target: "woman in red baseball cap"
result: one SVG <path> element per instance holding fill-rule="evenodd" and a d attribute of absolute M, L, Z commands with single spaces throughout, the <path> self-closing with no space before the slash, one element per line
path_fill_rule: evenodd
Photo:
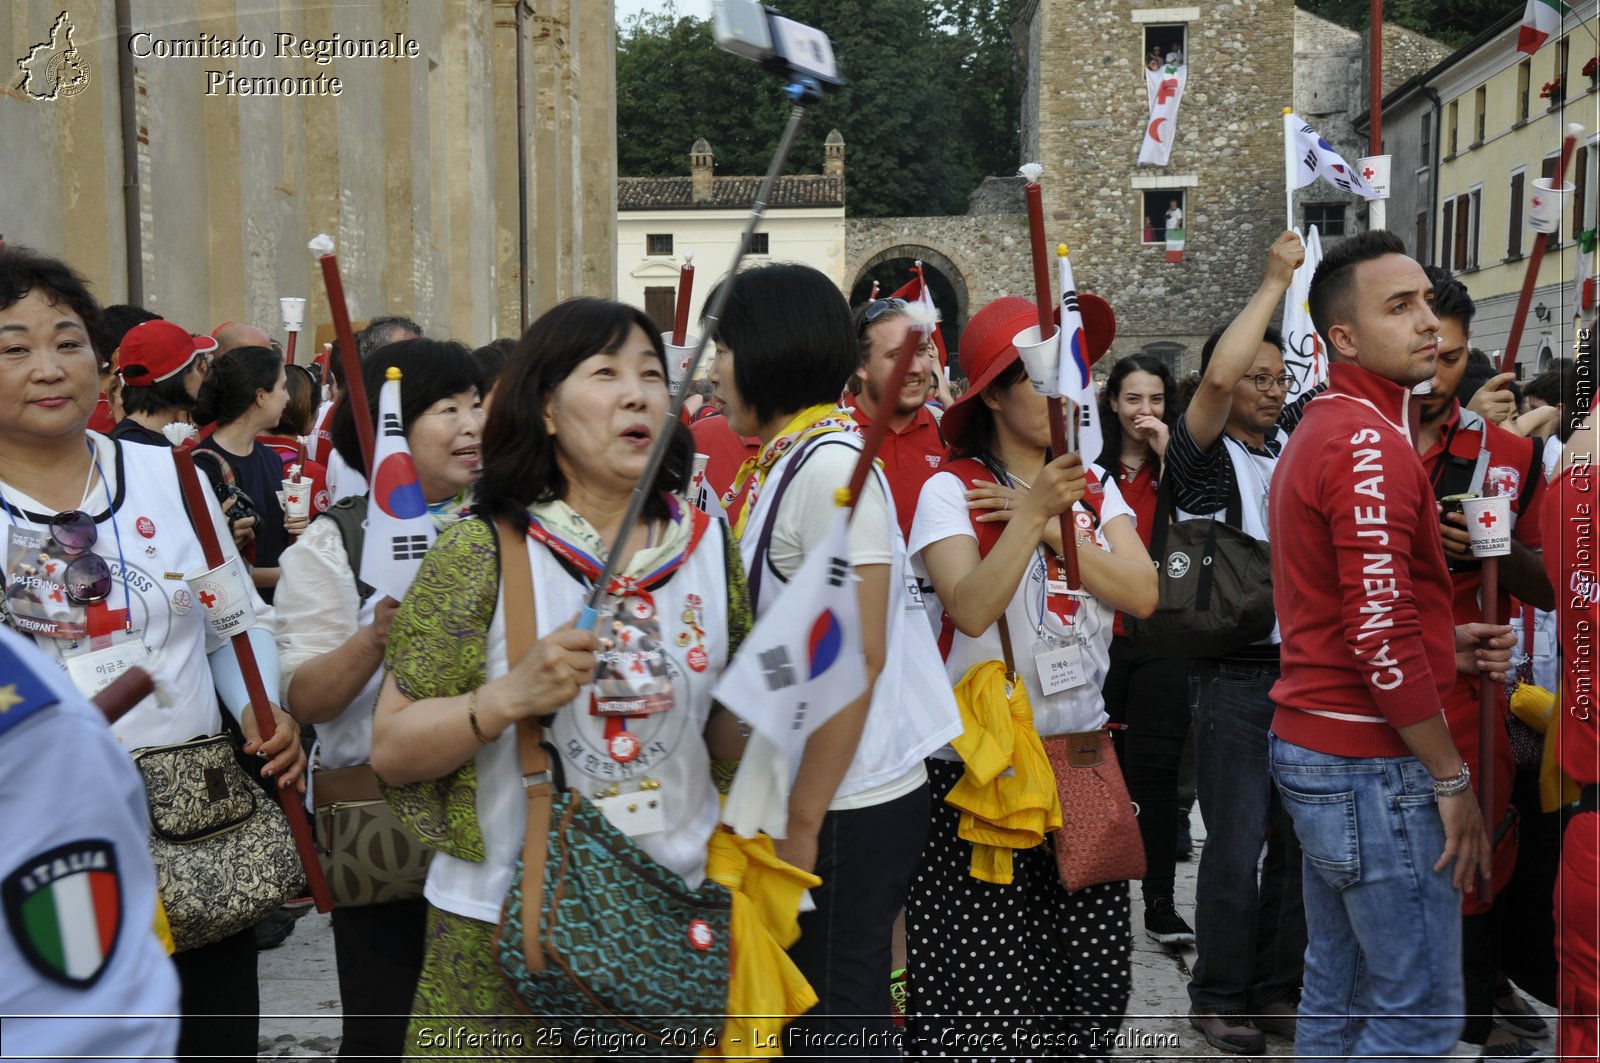
<path fill-rule="evenodd" d="M 1008 1049 L 1093 1054 L 1119 1026 L 1132 989 L 1128 888 L 1121 880 L 1069 892 L 1059 881 L 1053 847 L 1042 839 L 1061 822 L 1055 784 L 1040 738 L 1098 728 L 1107 722 L 1102 696 L 1115 609 L 1148 616 L 1157 603 L 1157 577 L 1115 482 L 1102 482 L 1075 452 L 1051 458 L 1049 406 L 1032 387 L 1012 338 L 1039 320 L 1033 302 L 1009 296 L 990 304 L 970 319 L 960 353 L 972 384 L 944 416 L 943 429 L 957 457 L 926 483 L 908 545 L 933 582 L 944 611 L 941 647 L 966 727 L 963 736 L 927 761 L 935 800 L 933 820 L 906 906 L 910 1027 L 920 1044 L 947 1043 L 950 1035 L 1001 1039 Z M 981 819 L 1006 828 L 1001 842 L 975 844 L 969 793 L 986 764 L 1005 779 Z M 1079 300 L 1091 351 L 1103 353 L 1115 329 L 1108 305 L 1084 294 Z M 1066 585 L 1064 548 L 1076 551 L 1083 587 L 1075 592 Z M 1071 513 L 1075 541 L 1062 544 L 1057 516 Z M 998 744 L 1010 751 L 1003 766 L 984 756 Z"/>

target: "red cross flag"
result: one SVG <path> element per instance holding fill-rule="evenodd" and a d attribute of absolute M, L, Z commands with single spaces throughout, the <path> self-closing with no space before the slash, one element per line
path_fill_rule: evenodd
<path fill-rule="evenodd" d="M 1167 166 L 1175 137 L 1179 105 L 1187 83 L 1187 67 L 1182 61 L 1145 71 L 1149 109 L 1149 116 L 1138 158 L 1138 166 Z"/>

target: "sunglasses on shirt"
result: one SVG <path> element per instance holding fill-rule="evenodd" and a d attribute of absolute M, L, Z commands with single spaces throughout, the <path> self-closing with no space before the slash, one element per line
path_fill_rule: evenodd
<path fill-rule="evenodd" d="M 49 533 L 52 540 L 72 560 L 67 564 L 63 577 L 65 593 L 71 602 L 79 606 L 107 600 L 113 585 L 112 573 L 106 560 L 91 550 L 98 540 L 98 528 L 93 518 L 83 511 L 75 509 L 58 513 L 50 519 Z"/>

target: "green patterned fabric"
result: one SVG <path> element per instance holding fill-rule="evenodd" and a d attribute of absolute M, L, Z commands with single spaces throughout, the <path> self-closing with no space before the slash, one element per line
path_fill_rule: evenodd
<path fill-rule="evenodd" d="M 487 636 L 498 596 L 499 563 L 494 530 L 482 519 L 467 519 L 446 530 L 430 550 L 393 620 L 386 651 L 386 665 L 400 692 L 413 701 L 459 695 L 481 686 L 486 678 Z M 476 813 L 475 761 L 470 759 L 457 770 L 438 779 L 398 786 L 382 785 L 384 795 L 402 822 L 430 847 L 462 859 L 480 863 L 486 856 Z"/>
<path fill-rule="evenodd" d="M 683 1056 L 683 1046 L 659 1035 L 664 1022 L 720 1029 L 725 1018 L 731 963 L 731 894 L 727 887 L 708 878 L 691 892 L 677 874 L 654 862 L 634 840 L 612 826 L 600 810 L 572 790 L 555 796 L 550 812 L 552 824 L 542 880 L 542 924 L 539 941 L 546 957 L 544 972 L 529 971 L 524 953 L 524 863 L 519 857 L 505 903 L 495 949 L 500 970 L 530 1013 L 575 1037 L 585 1031 L 626 1039 L 630 1056 Z"/>
<path fill-rule="evenodd" d="M 493 925 L 428 906 L 428 935 L 424 963 L 416 991 L 404 1049 L 407 1059 L 439 1057 L 502 1058 L 589 1058 L 567 1038 L 528 1017 L 495 966 Z"/>
<path fill-rule="evenodd" d="M 728 590 L 727 612 L 729 629 L 728 634 L 728 660 L 731 661 L 753 625 L 753 611 L 746 576 L 738 547 L 725 523 L 719 522 L 722 529 L 725 551 L 725 567 Z"/>

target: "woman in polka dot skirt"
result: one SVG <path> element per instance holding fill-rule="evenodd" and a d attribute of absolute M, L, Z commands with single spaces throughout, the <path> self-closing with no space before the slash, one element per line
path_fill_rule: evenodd
<path fill-rule="evenodd" d="M 1099 483 L 1074 453 L 1051 461 L 1046 400 L 1034 392 L 1010 338 L 1038 319 L 1032 302 L 1005 297 L 973 316 L 963 340 L 963 359 L 972 385 L 944 416 L 943 431 L 958 455 L 923 490 L 908 546 L 934 584 L 945 613 L 941 646 L 968 728 L 955 745 L 976 762 L 983 715 L 1004 730 L 1018 717 L 1016 749 L 1029 722 L 1009 684 L 997 695 L 999 661 L 1011 661 L 1031 706 L 1031 727 L 1040 737 L 1091 729 L 1107 722 L 1101 691 L 1108 664 L 1114 609 L 1147 616 L 1157 602 L 1155 572 L 1114 482 Z M 908 998 L 905 1052 L 980 1060 L 1108 1056 L 1131 992 L 1129 894 L 1123 881 L 1068 892 L 1059 882 L 1052 840 L 1016 847 L 977 845 L 958 836 L 962 813 L 945 800 L 968 772 L 960 754 L 949 746 L 927 761 L 934 801 L 933 819 L 907 901 Z M 1067 594 L 1057 516 L 1071 511 L 1077 531 L 1074 543 L 1085 593 Z M 1009 784 L 1034 799 L 1055 785 L 1046 764 L 1018 760 Z"/>

